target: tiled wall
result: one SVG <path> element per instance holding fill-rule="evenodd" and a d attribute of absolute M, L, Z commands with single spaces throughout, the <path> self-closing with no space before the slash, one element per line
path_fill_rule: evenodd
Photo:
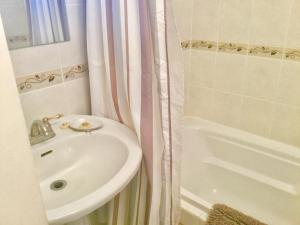
<path fill-rule="evenodd" d="M 34 119 L 39 119 L 45 116 L 53 115 L 58 113 L 69 114 L 90 114 L 90 105 L 87 60 L 85 32 L 85 0 L 66 0 L 66 4 L 71 41 L 56 44 L 11 50 L 10 53 L 12 59 L 18 87 L 28 129 Z"/>
<path fill-rule="evenodd" d="M 174 0 L 174 6 L 176 20 L 183 44 L 183 53 L 185 57 L 186 87 L 186 97 L 185 114 L 200 117 L 290 144 L 300 146 L 300 13 L 300 0 L 178 0 Z"/>

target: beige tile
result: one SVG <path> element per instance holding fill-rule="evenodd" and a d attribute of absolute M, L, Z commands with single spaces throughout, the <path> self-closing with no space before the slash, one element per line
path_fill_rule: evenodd
<path fill-rule="evenodd" d="M 189 85 L 190 73 L 191 67 L 190 69 L 191 61 L 191 57 L 190 50 L 183 50 L 183 55 L 182 53 L 184 68 L 184 113 L 186 113 L 187 108 L 187 104 L 189 100 Z"/>
<path fill-rule="evenodd" d="M 277 87 L 280 71 L 281 66 L 280 61 L 276 60 L 257 57 L 248 57 L 246 66 L 245 75 L 245 79 L 243 91 L 243 94 L 254 97 L 269 100 L 274 100 L 277 91 Z"/>
<path fill-rule="evenodd" d="M 213 91 L 212 89 L 201 87 L 203 88 L 195 87 L 190 87 L 188 91 L 189 93 L 189 98 L 187 104 L 186 102 L 186 107 L 185 111 L 186 115 L 193 116 L 198 116 L 202 118 L 207 119 L 211 118 L 212 114 L 212 109 Z"/>
<path fill-rule="evenodd" d="M 295 0 L 293 5 L 291 13 L 289 26 L 287 39 L 286 46 L 288 48 L 300 48 L 300 7 L 300 2 L 299 0 Z"/>
<path fill-rule="evenodd" d="M 240 119 L 241 115 L 242 97 L 239 95 L 237 95 L 226 93 L 216 91 L 214 92 L 213 101 L 213 114 L 212 116 L 213 120 L 219 123 L 233 127 L 239 127 Z"/>
<path fill-rule="evenodd" d="M 49 45 L 45 45 L 27 48 L 23 48 L 15 50 L 10 51 L 10 54 L 14 69 L 15 75 L 18 76 L 23 76 L 29 74 L 42 72 L 46 71 L 50 71 L 61 67 L 59 56 L 58 44 L 53 44 Z"/>
<path fill-rule="evenodd" d="M 300 147 L 300 109 L 298 108 L 293 107 L 289 107 L 285 105 L 283 105 L 277 104 L 275 110 L 275 114 L 272 126 L 271 134 L 271 138 L 280 141 L 293 145 Z"/>
<path fill-rule="evenodd" d="M 290 12 L 290 7 L 293 0 L 253 0 L 252 12 L 250 26 L 250 44 L 255 45 L 265 45 L 278 47 L 282 47 L 284 42 L 288 24 L 288 20 Z"/>
<path fill-rule="evenodd" d="M 249 24 L 251 16 L 251 0 L 227 0 L 223 1 L 223 5 L 221 13 L 220 34 L 219 41 L 227 42 L 244 43 L 248 43 L 249 33 Z"/>
<path fill-rule="evenodd" d="M 90 98 L 89 85 L 89 81 L 87 77 L 86 78 L 82 78 L 70 81 L 65 83 L 65 90 L 64 90 L 66 101 L 67 99 L 68 106 L 68 110 L 69 114 L 85 114 L 89 115 L 91 113 Z"/>
<path fill-rule="evenodd" d="M 191 70 L 189 82 L 190 85 L 201 87 L 200 86 L 208 87 L 212 87 L 213 78 L 216 71 L 216 66 L 215 61 L 216 53 L 214 52 L 195 50 L 191 50 Z"/>
<path fill-rule="evenodd" d="M 190 40 L 191 38 L 191 31 L 193 7 L 193 0 L 174 0 L 173 2 L 173 6 L 175 21 L 176 24 L 179 32 L 180 38 L 181 41 L 186 40 Z"/>
<path fill-rule="evenodd" d="M 42 118 L 46 116 L 51 116 L 60 113 L 67 115 L 69 111 L 68 103 L 65 97 L 65 90 L 63 84 L 59 84 L 54 86 L 37 90 L 20 95 L 23 110 L 26 122 L 28 129 L 30 129 L 31 124 L 33 120 Z"/>
<path fill-rule="evenodd" d="M 186 109 L 186 105 L 188 101 L 188 95 L 189 95 L 188 91 L 189 85 L 188 87 L 190 77 L 191 63 L 191 55 L 190 50 L 183 50 L 182 53 L 183 51 L 182 57 L 183 57 L 184 75 L 184 109 Z"/>
<path fill-rule="evenodd" d="M 241 129 L 245 130 L 252 133 L 263 136 L 268 137 L 270 136 L 270 130 L 273 112 L 274 111 L 274 107 L 272 103 L 268 102 L 245 97 L 243 100 L 242 109 L 241 123 L 240 125 Z"/>
<path fill-rule="evenodd" d="M 189 82 L 188 81 L 188 77 L 190 76 L 191 66 L 191 50 L 182 50 L 183 63 L 184 69 L 185 79 L 185 83 Z"/>
<path fill-rule="evenodd" d="M 219 0 L 198 0 L 194 1 L 194 6 L 193 21 L 192 36 L 194 40 L 200 40 L 217 41 L 218 39 L 220 11 L 221 1 Z"/>
<path fill-rule="evenodd" d="M 223 91 L 235 93 L 241 93 L 242 89 L 244 73 L 245 73 L 245 61 L 246 57 L 242 55 L 238 55 L 223 53 L 219 53 L 218 55 L 217 53 L 216 64 L 216 73 L 214 77 L 213 83 L 213 87 L 218 90 Z"/>
<path fill-rule="evenodd" d="M 298 62 L 286 61 L 283 64 L 282 73 L 280 77 L 279 83 L 278 94 L 276 101 L 280 102 L 281 103 L 288 104 L 296 106 L 300 106 L 300 63 Z"/>
<path fill-rule="evenodd" d="M 71 37 L 70 41 L 64 42 L 58 44 L 60 59 L 62 67 L 66 67 L 87 62 L 87 53 L 86 40 L 85 17 L 85 11 L 84 2 L 77 2 L 73 4 L 68 4 L 66 8 L 68 16 L 70 36 Z"/>

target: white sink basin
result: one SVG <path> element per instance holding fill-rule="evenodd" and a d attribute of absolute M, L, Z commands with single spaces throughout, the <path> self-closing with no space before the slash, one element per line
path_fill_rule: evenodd
<path fill-rule="evenodd" d="M 90 116 L 68 116 L 54 122 L 52 126 L 57 136 L 47 141 L 33 146 L 33 151 L 37 172 L 39 176 L 41 189 L 49 223 L 52 224 L 63 224 L 77 219 L 84 216 L 100 207 L 109 201 L 125 187 L 129 183 L 136 173 L 139 167 L 141 161 L 142 155 L 136 136 L 131 130 L 116 122 L 108 119 Z M 79 117 L 96 119 L 102 121 L 104 125 L 101 129 L 89 133 L 75 132 L 69 129 L 62 129 L 58 127 L 64 122 L 67 122 Z"/>

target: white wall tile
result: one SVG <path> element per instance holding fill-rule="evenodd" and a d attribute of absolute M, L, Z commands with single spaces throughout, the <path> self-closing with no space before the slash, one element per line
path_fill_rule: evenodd
<path fill-rule="evenodd" d="M 263 136 L 268 137 L 270 136 L 270 132 L 272 120 L 272 118 L 274 111 L 274 106 L 272 103 L 264 101 L 251 98 L 244 97 L 242 106 L 242 110 L 240 128 L 247 131 Z"/>
<path fill-rule="evenodd" d="M 251 16 L 252 0 L 227 0 L 223 2 L 223 6 L 221 11 L 220 30 L 219 41 L 226 42 L 242 43 L 247 44 L 249 40 L 249 24 Z"/>
<path fill-rule="evenodd" d="M 213 90 L 209 88 L 199 87 L 190 87 L 189 90 L 189 101 L 186 105 L 186 109 L 185 110 L 187 115 L 194 116 L 198 116 L 203 118 L 208 119 L 212 117 L 212 108 L 213 94 Z"/>
<path fill-rule="evenodd" d="M 287 48 L 300 48 L 300 7 L 300 2 L 299 0 L 295 0 L 291 11 L 289 27 L 288 29 L 288 33 L 286 45 Z"/>
<path fill-rule="evenodd" d="M 10 54 L 16 76 L 26 75 L 38 72 L 42 72 L 57 69 L 61 67 L 60 61 L 58 55 L 59 55 L 58 44 L 49 44 L 51 45 L 46 45 L 33 47 L 23 48 L 15 50 L 10 50 Z"/>
<path fill-rule="evenodd" d="M 185 40 L 189 40 L 191 39 L 192 25 L 193 4 L 193 0 L 174 0 L 173 2 L 173 6 L 175 21 L 176 24 L 179 32 L 180 38 L 181 41 Z"/>
<path fill-rule="evenodd" d="M 289 61 L 285 59 L 265 57 L 271 55 L 267 53 L 260 53 L 255 56 L 240 55 L 233 51 L 228 50 L 228 53 L 192 49 L 190 60 L 190 70 L 186 68 L 185 91 L 185 114 L 197 116 L 248 131 L 260 135 L 300 146 L 297 136 L 299 132 L 300 90 L 300 61 Z M 191 18 L 192 18 L 192 40 L 205 40 L 213 42 L 241 43 L 246 46 L 259 45 L 279 48 L 300 48 L 300 0 L 211 0 L 194 0 Z M 180 4 L 184 4 L 184 0 L 176 0 L 178 4 L 176 15 L 182 24 L 188 24 L 187 8 L 191 10 L 189 5 L 181 12 Z M 184 38 L 188 41 L 190 29 L 180 30 Z M 184 65 L 189 65 L 186 59 Z"/>
<path fill-rule="evenodd" d="M 58 44 L 60 58 L 62 67 L 65 67 L 82 63 L 87 62 L 86 36 L 85 21 L 85 4 L 81 3 L 79 4 L 71 4 L 67 5 L 67 10 L 69 26 L 70 37 L 70 41 L 64 42 Z"/>
<path fill-rule="evenodd" d="M 282 103 L 300 107 L 300 63 L 298 62 L 287 61 L 283 63 L 282 73 L 280 77 L 278 91 L 278 95 L 276 101 Z"/>
<path fill-rule="evenodd" d="M 218 39 L 220 20 L 220 13 L 221 1 L 219 0 L 195 0 L 194 3 L 194 9 L 192 25 L 193 29 L 192 30 L 192 38 L 195 40 L 202 40 L 217 41 Z"/>
<path fill-rule="evenodd" d="M 253 0 L 252 14 L 251 18 L 250 29 L 250 44 L 257 45 L 265 45 L 272 46 L 283 47 L 284 42 L 286 35 L 288 24 L 291 6 L 293 0 Z"/>
<path fill-rule="evenodd" d="M 271 137 L 274 139 L 291 144 L 296 146 L 300 146 L 300 110 L 299 108 L 291 107 L 284 105 L 277 104 L 275 110 L 275 114 L 274 119 L 272 124 Z"/>
<path fill-rule="evenodd" d="M 66 115 L 69 113 L 68 102 L 65 96 L 65 89 L 63 84 L 59 84 L 51 87 L 41 89 L 23 94 L 20 95 L 23 110 L 28 130 L 29 130 L 33 120 L 42 119 L 43 117 L 55 115 L 59 113 Z"/>
<path fill-rule="evenodd" d="M 245 67 L 246 57 L 243 55 L 238 55 L 223 53 L 218 53 L 216 57 L 216 75 L 214 76 L 213 87 L 218 90 L 227 92 L 236 93 L 240 93 L 242 92 L 243 82 L 245 71 Z"/>
<path fill-rule="evenodd" d="M 67 82 L 65 84 L 65 94 L 66 100 L 68 104 L 68 114 L 80 114 L 87 115 L 91 114 L 90 98 L 89 83 L 89 79 L 87 78 L 82 78 Z"/>
<path fill-rule="evenodd" d="M 191 70 L 190 74 L 189 85 L 196 86 L 212 87 L 213 79 L 215 75 L 216 69 L 216 53 L 207 51 L 192 50 L 191 53 Z"/>
<path fill-rule="evenodd" d="M 264 58 L 260 57 L 251 57 L 253 56 L 247 58 L 246 70 L 245 71 L 245 80 L 244 84 L 243 93 L 245 95 L 267 100 L 275 100 L 278 88 L 278 81 L 280 73 L 281 67 L 281 62 L 280 60 Z"/>
<path fill-rule="evenodd" d="M 213 115 L 212 117 L 215 122 L 218 122 L 222 124 L 234 127 L 239 127 L 240 123 L 241 112 L 242 102 L 242 96 L 228 93 L 218 92 L 220 91 L 216 91 L 214 92 L 213 101 Z"/>

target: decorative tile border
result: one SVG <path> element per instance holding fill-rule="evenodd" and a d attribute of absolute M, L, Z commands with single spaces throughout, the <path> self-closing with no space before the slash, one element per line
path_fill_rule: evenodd
<path fill-rule="evenodd" d="M 287 59 L 300 61 L 300 49 L 286 49 L 285 54 L 285 58 Z"/>
<path fill-rule="evenodd" d="M 213 51 L 217 50 L 217 43 L 212 41 L 196 40 L 197 41 L 192 40 L 194 41 L 185 41 L 181 43 L 182 48 L 187 49 L 191 48 L 194 49 L 210 50 Z"/>
<path fill-rule="evenodd" d="M 42 88 L 49 87 L 63 82 L 67 82 L 76 79 L 88 76 L 88 65 L 86 64 L 79 64 L 81 65 L 77 65 L 64 68 L 60 69 L 33 74 L 23 76 L 19 77 L 16 78 L 17 86 L 19 93 L 24 93 Z"/>
<path fill-rule="evenodd" d="M 218 46 L 218 51 L 223 52 L 232 53 L 243 54 L 247 54 L 247 45 L 241 44 L 230 43 L 220 42 Z"/>
<path fill-rule="evenodd" d="M 24 93 L 30 91 L 46 87 L 61 83 L 62 83 L 62 79 L 61 70 L 52 70 L 54 71 L 49 71 L 30 75 L 26 76 L 18 77 L 16 78 L 17 84 L 18 89 L 20 93 Z"/>
<path fill-rule="evenodd" d="M 82 65 L 78 65 L 70 67 L 63 68 L 63 77 L 65 82 L 80 78 L 86 77 L 88 74 L 88 65 L 86 64 L 80 64 Z"/>
<path fill-rule="evenodd" d="M 268 57 L 280 59 L 282 58 L 284 59 L 291 60 L 300 61 L 300 49 L 286 49 L 285 52 L 283 48 L 267 46 L 261 46 L 255 45 L 249 46 L 246 44 L 236 43 L 222 42 L 218 42 L 220 43 L 215 42 L 200 40 L 188 40 L 182 42 L 181 45 L 183 49 L 194 49 L 215 51 L 238 54 L 249 55 L 263 57 Z"/>
<path fill-rule="evenodd" d="M 283 53 L 283 49 L 281 48 L 272 47 L 264 46 L 249 46 L 248 53 L 250 55 L 265 57 L 280 58 L 282 58 Z"/>

